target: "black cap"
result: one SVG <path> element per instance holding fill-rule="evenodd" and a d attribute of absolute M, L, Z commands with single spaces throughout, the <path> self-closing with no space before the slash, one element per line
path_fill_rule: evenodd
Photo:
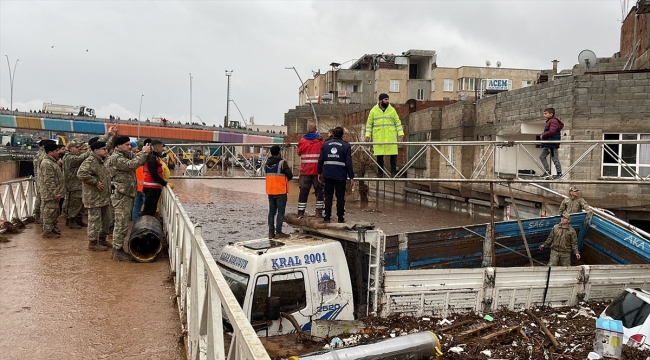
<path fill-rule="evenodd" d="M 130 143 L 131 141 L 129 137 L 127 136 L 118 136 L 115 141 L 115 146 L 118 146 L 126 143 Z"/>
<path fill-rule="evenodd" d="M 56 144 L 57 143 L 53 140 L 48 139 L 44 139 L 40 141 L 39 141 L 38 145 L 41 146 L 43 146 L 48 143 Z"/>
<path fill-rule="evenodd" d="M 52 142 L 47 142 L 43 145 L 46 153 L 50 153 L 49 152 L 58 150 L 58 146 L 56 143 Z"/>
<path fill-rule="evenodd" d="M 96 141 L 91 144 L 91 148 L 92 150 L 96 150 L 101 148 L 106 147 L 106 143 L 101 141 Z"/>
<path fill-rule="evenodd" d="M 381 93 L 379 96 L 379 101 L 381 101 L 381 100 L 389 98 L 389 95 L 385 93 Z"/>
<path fill-rule="evenodd" d="M 271 156 L 272 155 L 278 155 L 280 152 L 280 147 L 277 145 L 273 145 L 270 149 Z"/>
<path fill-rule="evenodd" d="M 99 137 L 92 137 L 94 138 L 90 138 L 88 141 L 88 145 L 91 146 L 92 146 L 92 144 L 99 140 Z"/>

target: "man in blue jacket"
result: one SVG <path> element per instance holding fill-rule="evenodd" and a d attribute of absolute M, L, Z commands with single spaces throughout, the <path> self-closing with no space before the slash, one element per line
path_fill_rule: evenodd
<path fill-rule="evenodd" d="M 345 197 L 346 183 L 348 176 L 350 179 L 351 188 L 354 184 L 354 174 L 351 155 L 351 147 L 348 142 L 341 140 L 345 130 L 341 127 L 336 127 L 333 131 L 333 138 L 323 144 L 318 161 L 318 171 L 319 181 L 324 182 L 324 198 L 325 206 L 323 219 L 323 223 L 329 223 L 331 218 L 333 195 L 336 191 L 337 205 L 337 215 L 339 223 L 344 223 L 345 207 Z"/>

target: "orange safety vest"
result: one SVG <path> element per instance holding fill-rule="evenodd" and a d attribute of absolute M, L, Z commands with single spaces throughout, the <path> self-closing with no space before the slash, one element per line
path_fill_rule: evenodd
<path fill-rule="evenodd" d="M 143 167 L 144 176 L 143 187 L 144 188 L 163 189 L 163 186 L 155 181 L 151 175 L 150 170 L 149 172 L 148 164 L 145 164 Z M 156 162 L 158 163 L 158 167 L 157 172 L 158 174 L 162 179 L 163 175 L 163 170 L 161 165 L 161 159 L 157 157 L 156 158 Z"/>
<path fill-rule="evenodd" d="M 289 184 L 288 180 L 282 170 L 282 167 L 284 163 L 284 160 L 280 160 L 278 163 L 272 166 L 266 166 L 266 193 L 269 195 L 280 195 L 289 193 Z"/>
<path fill-rule="evenodd" d="M 136 169 L 137 189 L 138 192 L 142 192 L 143 191 L 144 177 L 144 169 L 145 165 L 141 166 Z"/>

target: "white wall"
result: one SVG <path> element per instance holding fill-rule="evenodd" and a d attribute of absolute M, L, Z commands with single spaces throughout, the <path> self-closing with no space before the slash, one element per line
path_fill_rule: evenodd
<path fill-rule="evenodd" d="M 518 149 L 519 146 L 496 148 L 496 159 L 495 171 L 501 173 L 517 174 L 517 170 L 530 169 L 536 171 L 535 175 L 541 175 L 543 172 L 527 154 L 522 149 Z M 523 140 L 530 141 L 535 141 L 535 135 L 541 134 L 540 133 L 530 134 L 523 134 L 504 136 L 496 136 L 496 141 L 519 141 Z M 523 145 L 536 160 L 541 152 L 541 148 L 536 148 L 535 145 Z"/>

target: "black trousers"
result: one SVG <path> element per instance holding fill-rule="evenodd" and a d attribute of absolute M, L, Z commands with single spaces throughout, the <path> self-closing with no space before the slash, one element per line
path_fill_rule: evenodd
<path fill-rule="evenodd" d="M 343 219 L 345 214 L 345 193 L 347 180 L 329 179 L 324 179 L 324 198 L 325 206 L 324 215 L 323 217 L 325 221 L 331 219 L 333 196 L 336 192 L 337 204 L 337 215 L 338 219 Z"/>
<path fill-rule="evenodd" d="M 398 173 L 397 172 L 397 155 L 389 155 L 390 157 L 390 171 L 391 176 L 393 176 Z M 383 177 L 383 173 L 381 169 L 384 167 L 384 155 L 379 155 L 381 156 L 377 156 L 378 170 L 378 177 Z"/>
<path fill-rule="evenodd" d="M 143 193 L 145 196 L 144 206 L 140 216 L 146 215 L 155 216 L 156 211 L 158 202 L 161 195 L 162 189 L 143 188 Z"/>

